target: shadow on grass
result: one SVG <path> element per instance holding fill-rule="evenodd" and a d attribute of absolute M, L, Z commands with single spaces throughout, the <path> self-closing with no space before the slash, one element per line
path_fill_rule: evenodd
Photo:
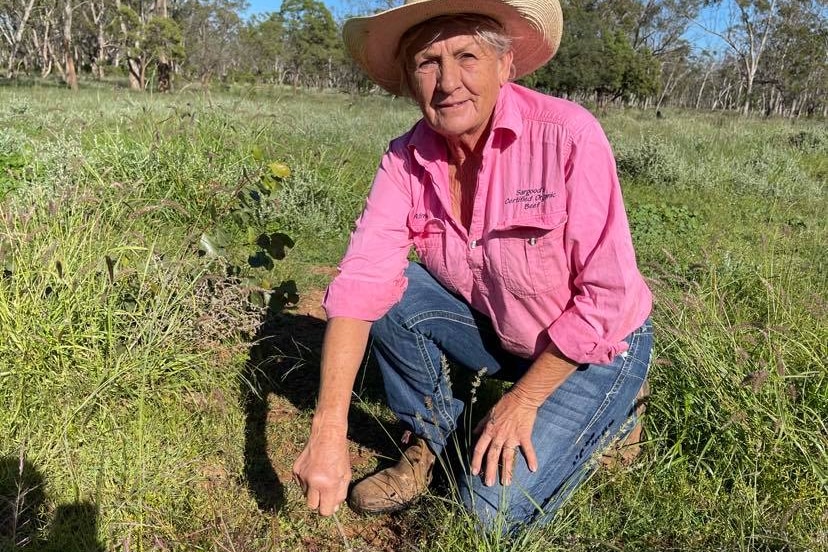
<path fill-rule="evenodd" d="M 0 459 L 0 551 L 29 550 L 41 552 L 104 552 L 104 547 L 97 539 L 98 507 L 94 503 L 83 501 L 59 505 L 49 516 L 45 509 L 45 482 L 41 473 L 26 459 L 5 457 Z"/>
<path fill-rule="evenodd" d="M 268 511 L 277 511 L 285 505 L 285 482 L 281 481 L 271 462 L 267 443 L 268 397 L 273 394 L 283 397 L 299 410 L 312 411 L 315 405 L 319 383 L 319 368 L 326 321 L 313 316 L 288 312 L 277 302 L 271 302 L 266 318 L 259 331 L 240 382 L 245 414 L 245 474 L 248 486 L 260 509 Z M 352 407 L 349 414 L 349 439 L 361 447 L 373 450 L 382 456 L 390 457 L 400 454 L 390 435 L 396 439 L 402 432 L 394 427 L 386 427 L 379 420 L 360 409 Z M 363 401 L 383 401 L 384 394 L 380 377 L 376 368 L 364 366 L 357 378 L 357 389 Z"/>

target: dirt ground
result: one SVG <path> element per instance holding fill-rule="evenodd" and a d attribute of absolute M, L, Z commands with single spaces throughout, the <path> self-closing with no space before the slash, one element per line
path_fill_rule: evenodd
<path fill-rule="evenodd" d="M 251 354 L 249 379 L 254 381 L 257 393 L 249 395 L 247 404 L 246 475 L 251 491 L 262 509 L 273 512 L 284 521 L 273 528 L 283 533 L 285 542 L 300 542 L 303 550 L 316 551 L 336 550 L 389 551 L 408 550 L 417 539 L 408 528 L 412 524 L 405 522 L 411 513 L 363 517 L 343 507 L 334 518 L 324 519 L 306 509 L 300 490 L 292 477 L 292 464 L 301 451 L 308 433 L 319 381 L 319 360 L 325 324 L 325 313 L 321 306 L 325 290 L 313 289 L 302 292 L 298 303 L 270 316 Z M 398 442 L 402 432 L 388 411 L 381 406 L 381 384 L 377 371 L 363 368 L 355 389 L 365 402 L 355 401 L 349 417 L 350 455 L 355 482 L 399 457 Z"/>

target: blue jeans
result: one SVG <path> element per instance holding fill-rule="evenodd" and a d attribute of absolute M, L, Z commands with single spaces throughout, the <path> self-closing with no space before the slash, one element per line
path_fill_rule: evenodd
<path fill-rule="evenodd" d="M 607 365 L 591 364 L 581 365 L 546 401 L 539 409 L 532 436 L 540 469 L 531 473 L 522 454 L 517 454 L 511 486 L 485 486 L 481 475 L 457 477 L 463 502 L 485 528 L 492 530 L 502 524 L 509 530 L 530 521 L 548 521 L 577 485 L 594 466 L 594 457 L 616 437 L 623 437 L 633 426 L 635 398 L 647 374 L 652 346 L 652 330 L 649 321 L 626 338 L 630 348 Z M 419 264 L 411 263 L 406 272 L 408 287 L 400 302 L 372 326 L 373 350 L 380 368 L 389 405 L 400 420 L 428 442 L 437 455 L 445 448 L 464 410 L 464 403 L 453 396 L 449 377 L 441 360 L 444 355 L 456 366 L 502 379 L 514 382 L 532 363 L 503 350 L 488 318 L 473 310 L 465 301 L 449 292 Z"/>

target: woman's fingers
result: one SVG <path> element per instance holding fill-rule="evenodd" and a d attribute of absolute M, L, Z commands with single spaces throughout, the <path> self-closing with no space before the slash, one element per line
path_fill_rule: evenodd
<path fill-rule="evenodd" d="M 471 474 L 476 476 L 480 473 L 483 457 L 489 448 L 491 440 L 491 435 L 488 433 L 481 430 L 481 434 L 476 443 L 473 452 L 471 464 Z"/>
<path fill-rule="evenodd" d="M 474 430 L 479 436 L 474 448 L 470 466 L 472 475 L 476 476 L 483 471 L 483 483 L 488 486 L 494 485 L 498 478 L 498 471 L 500 471 L 500 484 L 511 485 L 516 457 L 522 449 L 529 471 L 536 472 L 538 465 L 537 456 L 531 440 L 531 435 L 536 413 L 535 409 L 517 408 L 511 405 L 498 403 L 481 421 Z"/>
<path fill-rule="evenodd" d="M 318 509 L 320 501 L 320 493 L 316 489 L 310 488 L 307 492 L 307 505 L 310 510 L 314 511 Z"/>
<path fill-rule="evenodd" d="M 492 442 L 489 447 L 486 456 L 486 461 L 484 483 L 486 486 L 490 486 L 494 485 L 497 478 L 497 473 L 501 458 L 503 448 L 504 448 L 502 443 L 497 443 Z"/>
<path fill-rule="evenodd" d="M 346 498 L 347 494 L 347 485 L 336 488 L 319 488 L 312 486 L 307 486 L 306 497 L 307 505 L 310 510 L 316 511 L 323 516 L 329 516 L 337 511 Z"/>
<path fill-rule="evenodd" d="M 348 456 L 347 445 L 344 440 L 333 442 L 326 440 L 311 439 L 294 464 L 293 469 L 294 479 L 301 488 L 305 495 L 308 508 L 324 516 L 332 515 L 339 507 L 346 498 L 348 485 L 351 475 L 350 464 Z"/>
<path fill-rule="evenodd" d="M 340 496 L 339 488 L 335 490 L 330 490 L 324 493 L 320 493 L 320 499 L 318 513 L 323 516 L 329 516 L 336 512 L 343 500 Z"/>
<path fill-rule="evenodd" d="M 511 484 L 515 461 L 520 447 L 514 444 L 502 444 L 491 441 L 485 451 L 485 457 L 484 484 L 487 486 L 493 486 L 497 480 L 498 470 L 500 471 L 500 481 L 502 485 L 507 485 Z"/>
<path fill-rule="evenodd" d="M 538 462 L 537 455 L 530 437 L 522 441 L 521 449 L 526 460 L 528 468 L 531 472 L 536 472 L 538 469 Z"/>
<path fill-rule="evenodd" d="M 501 458 L 502 462 L 501 471 L 501 485 L 507 486 L 511 484 L 515 458 L 517 457 L 518 446 L 505 446 L 502 450 Z"/>

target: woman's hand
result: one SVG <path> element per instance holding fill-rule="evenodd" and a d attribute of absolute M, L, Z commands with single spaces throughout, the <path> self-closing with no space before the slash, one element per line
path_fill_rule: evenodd
<path fill-rule="evenodd" d="M 347 418 L 354 381 L 365 351 L 371 324 L 365 321 L 341 317 L 333 317 L 328 321 L 323 345 L 319 397 L 311 428 L 311 435 L 304 449 L 295 462 L 293 468 L 294 477 L 306 496 L 308 507 L 324 516 L 332 515 L 346 498 L 349 483 L 352 475 L 347 440 Z"/>
<path fill-rule="evenodd" d="M 500 481 L 503 486 L 511 484 L 514 462 L 519 449 L 524 453 L 529 469 L 533 472 L 537 470 L 537 456 L 531 439 L 533 427 L 537 414 L 537 407 L 513 393 L 507 392 L 493 407 L 475 428 L 474 433 L 479 436 L 473 452 L 471 467 L 471 475 L 478 475 L 485 458 L 485 467 L 484 484 L 491 487 L 496 481 L 498 466 L 500 466 Z"/>
<path fill-rule="evenodd" d="M 347 442 L 343 431 L 328 432 L 324 431 L 312 435 L 304 449 L 295 462 L 293 468 L 294 478 L 301 487 L 306 498 L 308 507 L 312 510 L 317 510 L 321 516 L 331 516 L 346 499 L 348 487 L 352 475 Z"/>
<path fill-rule="evenodd" d="M 471 467 L 471 475 L 479 475 L 485 457 L 485 471 L 484 482 L 488 487 L 495 483 L 499 464 L 501 471 L 501 485 L 511 484 L 514 462 L 519 448 L 522 452 L 532 473 L 538 469 L 537 457 L 531 438 L 538 409 L 578 366 L 564 357 L 552 343 L 548 348 L 536 359 L 527 371 L 495 405 L 478 425 L 474 431 L 479 437 L 473 452 Z"/>

